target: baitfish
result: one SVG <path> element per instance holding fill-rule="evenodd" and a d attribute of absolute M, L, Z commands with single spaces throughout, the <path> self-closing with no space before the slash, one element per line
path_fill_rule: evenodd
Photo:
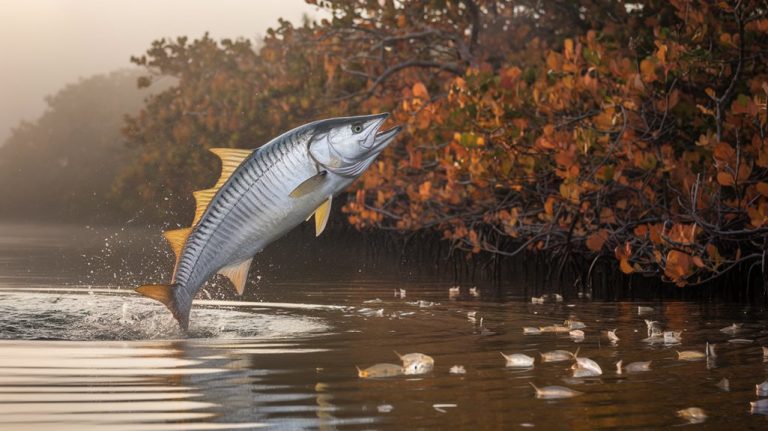
<path fill-rule="evenodd" d="M 556 362 L 572 360 L 575 356 L 575 354 L 568 351 L 562 350 L 555 350 L 547 352 L 540 353 L 542 362 Z"/>
<path fill-rule="evenodd" d="M 536 397 L 540 399 L 559 399 L 575 397 L 583 394 L 582 392 L 576 391 L 566 387 L 560 386 L 547 386 L 540 388 L 529 382 L 529 383 L 534 389 L 536 393 Z"/>
<path fill-rule="evenodd" d="M 428 355 L 420 353 L 411 353 L 402 355 L 395 351 L 394 353 L 397 355 L 402 362 L 402 367 L 406 375 L 416 375 L 425 374 L 433 370 L 434 366 L 434 359 Z"/>
<path fill-rule="evenodd" d="M 652 370 L 650 369 L 651 361 L 632 362 L 623 367 L 623 362 L 624 361 L 620 360 L 615 364 L 617 369 L 615 373 L 620 374 L 624 371 L 631 373 L 643 372 Z"/>
<path fill-rule="evenodd" d="M 692 407 L 684 409 L 677 411 L 677 416 L 687 421 L 691 424 L 698 424 L 702 423 L 707 419 L 707 415 L 703 409 L 696 407 Z"/>
<path fill-rule="evenodd" d="M 195 192 L 196 210 L 192 227 L 168 231 L 163 234 L 175 251 L 176 261 L 171 284 L 147 284 L 136 289 L 141 294 L 157 300 L 166 305 L 184 330 L 189 327 L 189 316 L 193 298 L 207 280 L 216 273 L 226 276 L 232 281 L 238 293 L 242 294 L 252 258 L 255 254 L 314 214 L 317 236 L 324 230 L 330 213 L 332 198 L 359 177 L 400 131 L 400 127 L 379 131 L 389 114 L 326 119 L 304 125 L 287 132 L 255 150 L 217 148 L 212 150 L 222 161 L 221 177 L 213 188 Z"/>
<path fill-rule="evenodd" d="M 399 376 L 405 374 L 404 370 L 401 366 L 394 364 L 382 363 L 363 369 L 357 368 L 358 376 L 361 378 L 383 378 Z"/>
<path fill-rule="evenodd" d="M 501 354 L 506 362 L 506 367 L 512 367 L 519 368 L 524 367 L 526 368 L 534 366 L 534 358 L 523 354 L 515 354 L 507 355 L 502 352 Z"/>

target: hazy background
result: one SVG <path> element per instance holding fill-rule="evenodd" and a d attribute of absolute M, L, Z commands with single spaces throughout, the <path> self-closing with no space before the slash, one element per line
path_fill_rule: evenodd
<path fill-rule="evenodd" d="M 195 39 L 207 31 L 214 39 L 244 37 L 253 39 L 262 34 L 281 17 L 299 23 L 303 14 L 317 15 L 316 9 L 300 0 L 19 0 L 2 0 L 0 7 L 0 52 L 2 59 L 0 70 L 0 146 L 8 138 L 11 129 L 22 120 L 35 121 L 46 108 L 45 97 L 54 94 L 67 84 L 76 82 L 81 78 L 133 66 L 129 61 L 130 56 L 143 54 L 154 39 L 187 35 Z"/>

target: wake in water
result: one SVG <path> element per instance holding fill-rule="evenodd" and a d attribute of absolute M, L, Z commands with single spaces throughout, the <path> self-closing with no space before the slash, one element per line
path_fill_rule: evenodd
<path fill-rule="evenodd" d="M 205 308 L 196 307 L 192 312 L 194 316 L 193 324 L 185 335 L 161 305 L 156 305 L 136 296 L 109 294 L 105 291 L 96 292 L 83 289 L 28 291 L 0 288 L 0 339 L 32 340 L 135 340 L 187 338 L 276 338 L 294 335 L 307 335 L 323 333 L 329 328 L 320 318 L 300 315 L 288 315 L 250 303 L 205 301 Z"/>

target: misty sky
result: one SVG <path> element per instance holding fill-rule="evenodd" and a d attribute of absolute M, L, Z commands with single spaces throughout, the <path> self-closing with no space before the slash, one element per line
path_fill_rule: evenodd
<path fill-rule="evenodd" d="M 279 16 L 298 23 L 304 13 L 317 16 L 316 9 L 300 0 L 1 0 L 0 6 L 0 146 L 20 120 L 36 120 L 45 108 L 44 96 L 54 93 L 68 83 L 76 82 L 79 78 L 132 66 L 129 60 L 130 56 L 143 54 L 155 38 L 185 35 L 195 39 L 207 31 L 216 39 L 242 37 L 253 39 L 275 24 Z"/>

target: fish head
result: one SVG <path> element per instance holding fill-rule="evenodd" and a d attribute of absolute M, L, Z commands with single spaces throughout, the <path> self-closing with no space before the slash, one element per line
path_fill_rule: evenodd
<path fill-rule="evenodd" d="M 320 121 L 312 124 L 312 136 L 309 146 L 309 152 L 312 158 L 320 165 L 329 171 L 342 176 L 349 177 L 359 176 L 392 141 L 402 129 L 398 126 L 381 132 L 381 127 L 388 117 L 388 113 L 371 115 L 337 118 Z"/>

